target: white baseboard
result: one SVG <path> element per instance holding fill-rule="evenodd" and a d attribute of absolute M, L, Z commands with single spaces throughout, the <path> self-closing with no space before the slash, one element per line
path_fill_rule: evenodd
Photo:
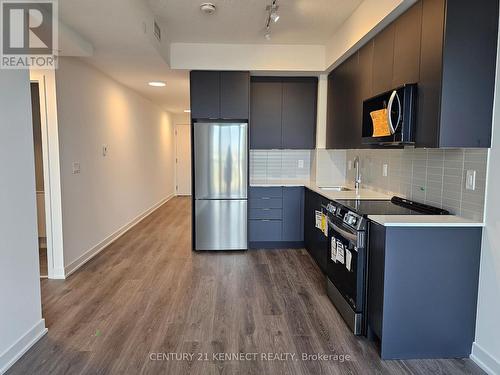
<path fill-rule="evenodd" d="M 472 349 L 472 353 L 470 357 L 478 366 L 490 375 L 500 375 L 500 361 L 492 356 L 492 355 L 485 350 L 478 344 L 474 341 Z"/>
<path fill-rule="evenodd" d="M 172 194 L 171 195 L 163 199 L 139 215 L 131 221 L 99 243 L 87 251 L 82 255 L 64 268 L 64 273 L 63 278 L 67 277 L 73 273 L 98 254 L 108 246 L 126 233 L 142 220 L 159 208 L 176 195 Z M 59 272 L 56 276 L 62 276 Z"/>
<path fill-rule="evenodd" d="M 48 330 L 45 326 L 45 321 L 42 319 L 36 324 L 10 347 L 0 355 L 0 374 L 3 374 L 19 359 L 42 337 L 46 334 Z"/>

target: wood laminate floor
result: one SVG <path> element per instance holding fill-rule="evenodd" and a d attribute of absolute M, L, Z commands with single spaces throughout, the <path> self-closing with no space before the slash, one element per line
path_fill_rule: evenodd
<path fill-rule="evenodd" d="M 380 361 L 375 344 L 353 336 L 325 294 L 325 279 L 305 250 L 269 250 L 228 253 L 192 253 L 190 243 L 190 198 L 175 198 L 152 214 L 65 281 L 42 280 L 42 295 L 43 313 L 49 332 L 11 368 L 8 374 L 277 374 L 481 374 L 481 370 L 470 360 L 440 360 Z M 301 360 L 302 353 L 338 354 L 340 360 Z M 213 353 L 247 353 L 247 358 L 214 358 Z M 262 358 L 265 353 L 295 354 L 294 359 Z M 177 361 L 170 353 L 185 357 Z M 341 361 L 342 356 L 350 356 L 349 360 Z"/>

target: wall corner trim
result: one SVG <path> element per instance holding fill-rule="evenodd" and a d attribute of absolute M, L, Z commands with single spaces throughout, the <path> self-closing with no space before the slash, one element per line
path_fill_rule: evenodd
<path fill-rule="evenodd" d="M 483 370 L 490 375 L 500 375 L 500 363 L 499 359 L 496 359 L 476 342 L 473 343 L 472 352 L 470 358 Z"/>
<path fill-rule="evenodd" d="M 0 354 L 0 374 L 3 374 L 18 360 L 37 342 L 46 334 L 48 330 L 45 326 L 45 320 L 41 319 L 9 348 Z"/>
<path fill-rule="evenodd" d="M 145 218 L 151 214 L 162 206 L 175 196 L 175 194 L 171 194 L 140 214 L 131 221 L 123 226 L 96 245 L 88 250 L 73 262 L 64 267 L 64 272 L 61 278 L 66 278 L 76 271 L 102 251 L 108 246 L 122 236 Z"/>

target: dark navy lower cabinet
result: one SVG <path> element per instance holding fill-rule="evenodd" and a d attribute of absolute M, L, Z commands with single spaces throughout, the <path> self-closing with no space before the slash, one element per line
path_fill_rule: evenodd
<path fill-rule="evenodd" d="M 417 227 L 386 227 L 371 223 L 369 237 L 368 298 L 367 312 L 369 336 L 374 336 L 380 340 L 380 354 L 382 359 L 466 358 L 470 356 L 474 339 L 477 301 L 482 228 L 469 228 Z"/>
<path fill-rule="evenodd" d="M 283 189 L 283 230 L 282 237 L 283 241 L 294 242 L 304 242 L 304 187 L 288 187 Z"/>
<path fill-rule="evenodd" d="M 303 247 L 304 235 L 304 227 L 303 223 L 304 217 L 304 187 L 251 187 L 249 191 L 249 240 L 251 248 L 298 248 Z"/>
<path fill-rule="evenodd" d="M 321 211 L 322 204 L 326 206 L 329 202 L 327 199 L 316 193 L 308 189 L 305 189 L 304 218 L 304 244 L 306 249 L 319 267 L 322 272 L 326 274 L 326 270 L 328 249 L 328 239 L 320 229 L 316 228 L 315 223 L 315 215 L 316 211 Z"/>

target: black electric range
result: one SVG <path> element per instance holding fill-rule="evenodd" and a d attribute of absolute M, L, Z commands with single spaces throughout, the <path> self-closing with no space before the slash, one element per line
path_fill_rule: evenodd
<path fill-rule="evenodd" d="M 431 206 L 415 202 L 395 196 L 390 200 L 336 200 L 335 202 L 349 210 L 354 212 L 361 216 L 376 215 L 439 215 L 448 214 L 448 211 Z"/>

